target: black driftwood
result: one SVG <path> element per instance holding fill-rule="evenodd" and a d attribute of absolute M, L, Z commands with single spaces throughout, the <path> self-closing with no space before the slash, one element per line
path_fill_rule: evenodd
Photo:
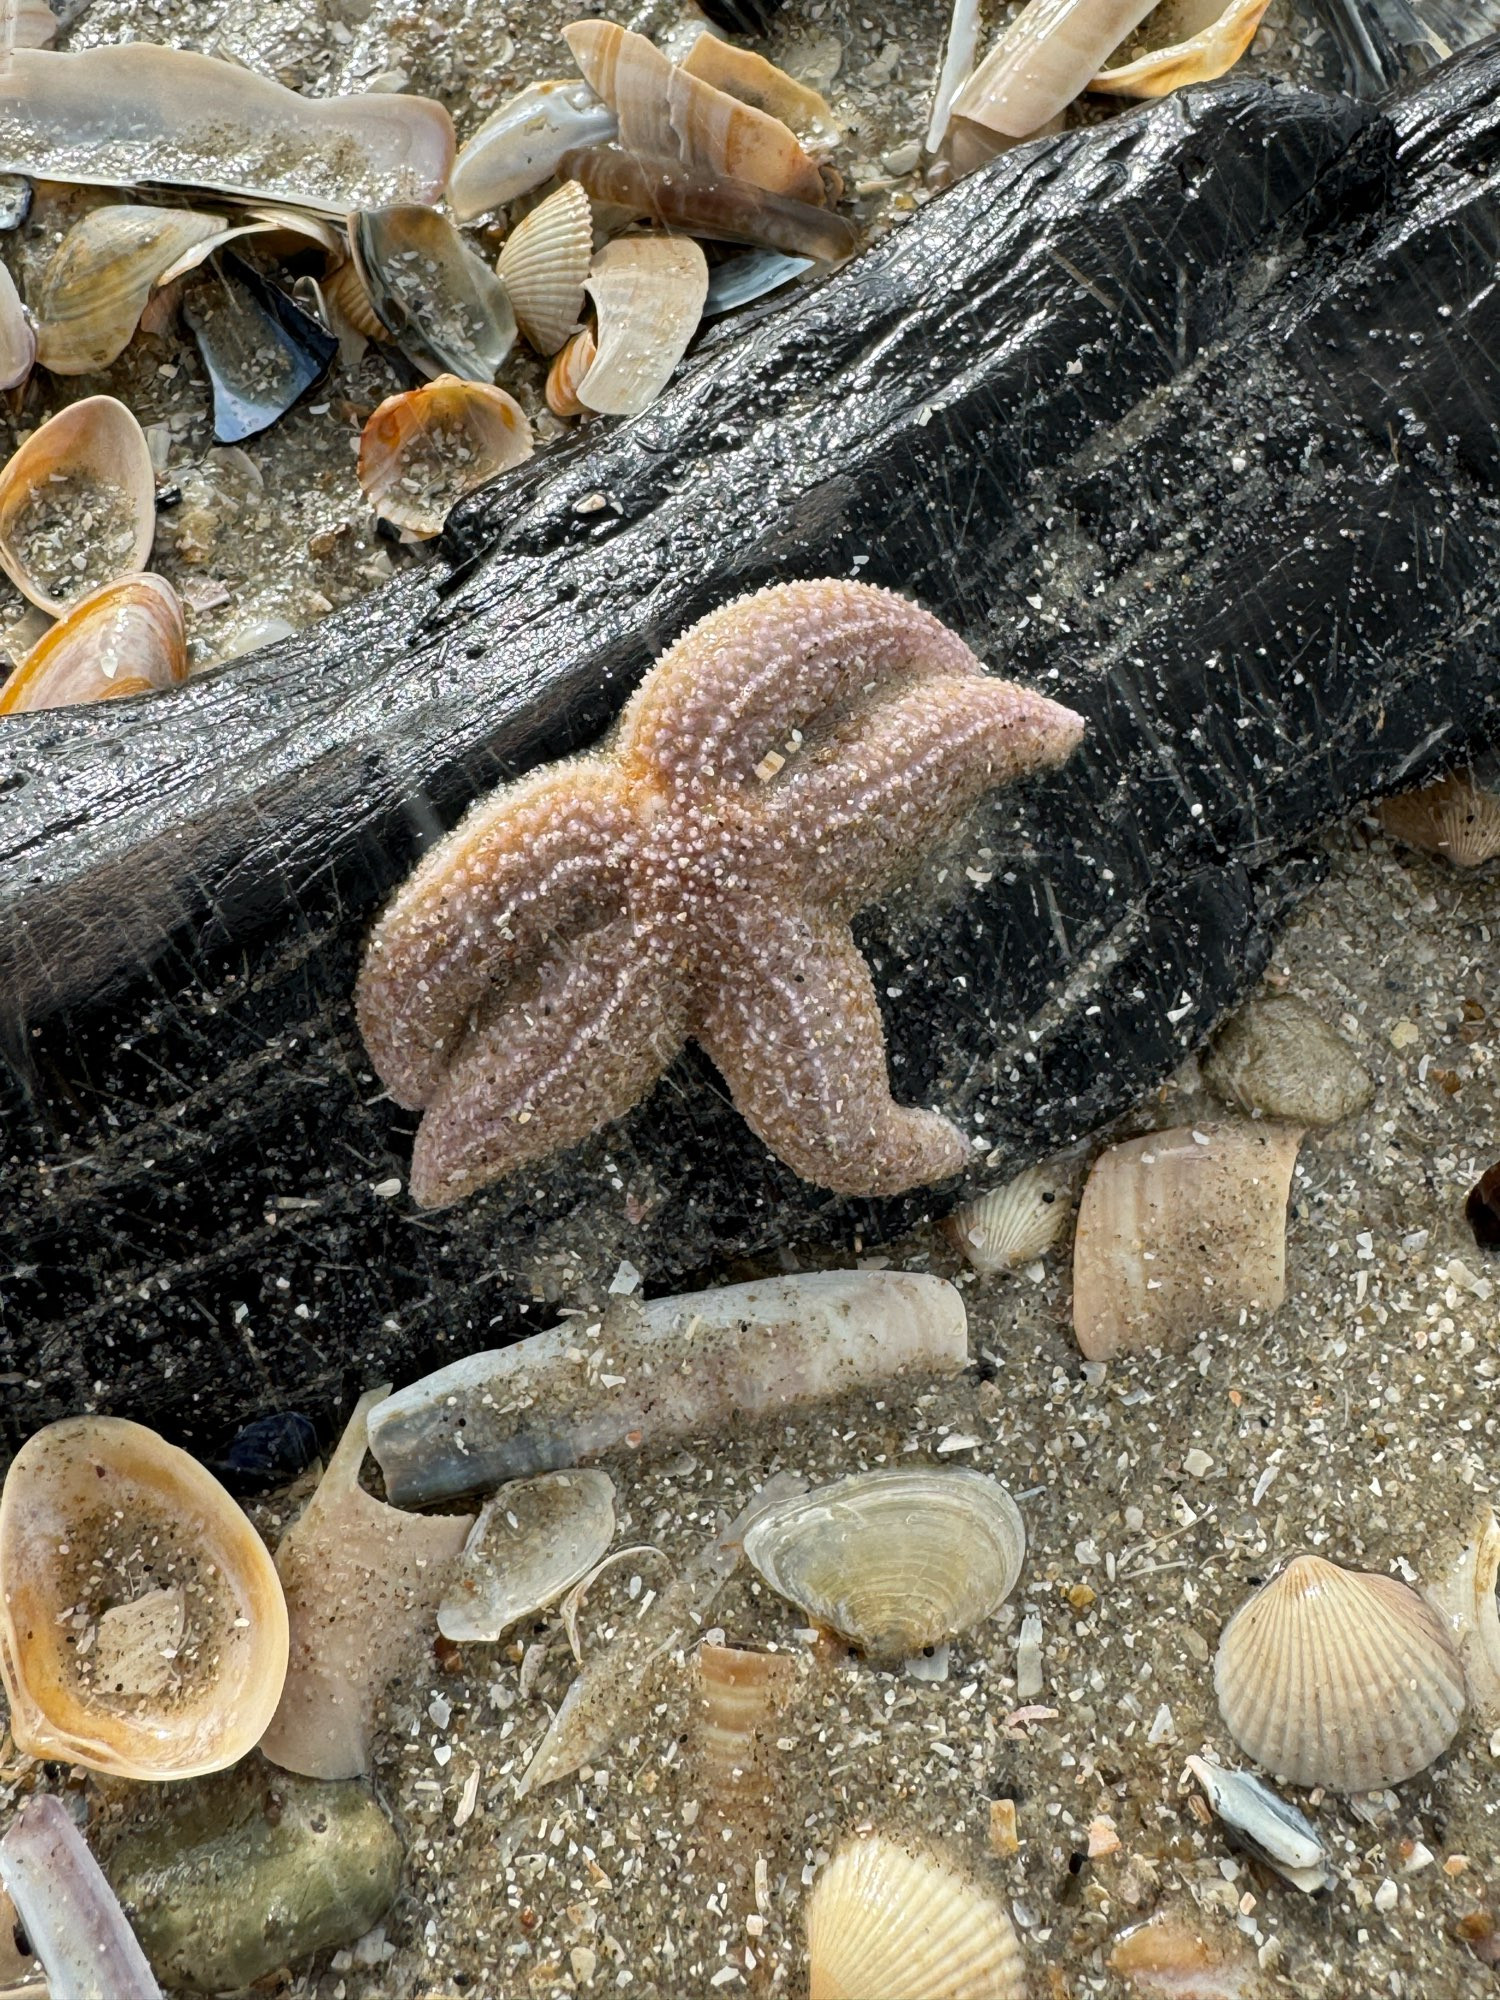
<path fill-rule="evenodd" d="M 0 1217 L 6 1436 L 92 1402 L 161 1423 L 210 1452 L 261 1411 L 293 1407 L 326 1422 L 352 1389 L 389 1371 L 400 1378 L 546 1319 L 519 1306 L 631 1257 L 654 1287 L 796 1239 L 869 1237 L 950 1204 L 954 1189 L 878 1207 L 832 1200 L 794 1180 L 742 1129 L 703 1063 L 684 1061 L 637 1113 L 555 1164 L 438 1217 L 372 1191 L 404 1169 L 413 1122 L 377 1096 L 347 1005 L 369 917 L 424 843 L 494 779 L 594 738 L 657 651 L 694 617 L 738 592 L 786 575 L 852 574 L 907 590 L 953 624 L 992 665 L 1053 688 L 1089 717 L 1089 743 L 1063 774 L 997 799 L 958 854 L 864 932 L 886 1003 L 897 1094 L 946 1107 L 990 1136 L 996 1169 L 1052 1151 L 1134 1103 L 1259 974 L 1309 836 L 1368 796 L 1411 782 L 1494 730 L 1500 699 L 1499 387 L 1487 358 L 1500 350 L 1500 50 L 1490 44 L 1436 73 L 1384 117 L 1346 101 L 1230 82 L 999 160 L 809 297 L 714 339 L 648 416 L 525 469 L 461 510 L 435 566 L 289 643 L 155 702 L 13 720 L 0 738 L 0 989 L 9 1021 L 8 1160 Z"/>

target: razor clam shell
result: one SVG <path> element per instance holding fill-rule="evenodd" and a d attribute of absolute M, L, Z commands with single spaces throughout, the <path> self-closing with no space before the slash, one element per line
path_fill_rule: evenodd
<path fill-rule="evenodd" d="M 579 78 L 533 83 L 494 112 L 463 145 L 458 154 L 448 186 L 448 203 L 459 222 L 469 221 L 541 185 L 555 173 L 567 151 L 613 140 L 618 130 L 618 117 Z"/>
<path fill-rule="evenodd" d="M 680 63 L 680 70 L 778 121 L 795 132 L 827 141 L 838 133 L 838 120 L 821 94 L 755 52 L 702 31 Z"/>
<path fill-rule="evenodd" d="M 948 132 L 953 100 L 972 73 L 977 52 L 980 28 L 980 0 L 953 0 L 952 12 L 946 39 L 943 59 L 924 143 L 925 150 L 930 154 L 938 153 Z"/>
<path fill-rule="evenodd" d="M 587 413 L 578 395 L 578 387 L 592 366 L 597 353 L 597 346 L 592 328 L 585 327 L 572 337 L 554 357 L 546 379 L 545 394 L 549 409 L 558 417 L 576 417 Z"/>
<path fill-rule="evenodd" d="M 952 1286 L 928 1275 L 891 1272 L 830 1272 L 769 1279 L 644 1302 L 617 1301 L 617 1318 L 603 1323 L 600 1346 L 610 1376 L 625 1379 L 608 1390 L 572 1359 L 580 1343 L 575 1321 L 528 1337 L 507 1348 L 458 1360 L 400 1391 L 371 1411 L 370 1441 L 393 1502 L 423 1504 L 597 1456 L 635 1436 L 653 1442 L 749 1421 L 762 1415 L 890 1380 L 907 1372 L 950 1375 L 967 1364 L 967 1327 L 962 1298 Z"/>
<path fill-rule="evenodd" d="M 597 413 L 621 416 L 637 416 L 657 398 L 675 370 L 701 320 L 708 282 L 707 263 L 700 245 L 688 238 L 656 235 L 620 237 L 607 244 L 594 261 L 586 283 L 597 310 L 596 357 L 576 389 L 580 402 Z"/>
<path fill-rule="evenodd" d="M 1030 0 L 1004 31 L 996 45 L 952 101 L 951 113 L 1012 139 L 1028 138 L 1086 89 L 1113 50 L 1145 19 L 1157 0 Z"/>
<path fill-rule="evenodd" d="M 518 327 L 531 346 L 544 356 L 553 356 L 579 327 L 593 250 L 592 206 L 586 191 L 577 181 L 567 181 L 518 223 L 501 249 L 496 271 L 507 291 Z"/>
<path fill-rule="evenodd" d="M 144 571 L 106 583 L 75 601 L 29 652 L 0 687 L 0 716 L 140 694 L 183 682 L 189 674 L 183 612 L 177 593 L 164 578 Z"/>
<path fill-rule="evenodd" d="M 1263 1860 L 1296 1887 L 1311 1895 L 1332 1885 L 1334 1878 L 1325 1847 L 1306 1817 L 1255 1774 L 1213 1764 L 1197 1756 L 1189 1756 L 1186 1765 L 1203 1790 L 1215 1815 Z"/>
<path fill-rule="evenodd" d="M 197 275 L 183 300 L 183 315 L 193 333 L 213 389 L 214 437 L 221 444 L 234 444 L 270 428 L 325 376 L 339 347 L 338 340 L 255 269 L 227 251 Z"/>
<path fill-rule="evenodd" d="M 0 261 L 0 392 L 18 388 L 28 378 L 35 359 L 36 337 L 32 322 L 23 305 L 8 266 Z"/>
<path fill-rule="evenodd" d="M 342 215 L 356 208 L 440 198 L 454 158 L 454 135 L 447 111 L 433 100 L 397 93 L 370 93 L 312 100 L 233 62 L 141 41 L 68 52 L 16 49 L 0 78 L 0 171 L 66 182 L 118 186 L 151 184 L 210 189 Z"/>
<path fill-rule="evenodd" d="M 59 1797 L 40 1793 L 27 1800 L 0 1842 L 0 1875 L 43 1971 L 51 2000 L 162 2000 L 160 1987 L 110 1885 Z"/>
<path fill-rule="evenodd" d="M 810 2000 L 977 2000 L 1024 2000 L 1027 1990 L 1025 1963 L 1015 1931 L 1002 1904 L 932 1857 L 877 1833 L 849 1840 L 817 1875 L 806 1911 Z"/>
<path fill-rule="evenodd" d="M 1443 854 L 1456 868 L 1476 868 L 1500 856 L 1500 796 L 1477 785 L 1469 773 L 1452 772 L 1430 786 L 1383 800 L 1378 810 L 1386 833 L 1393 839 L 1418 850 Z"/>
<path fill-rule="evenodd" d="M 672 159 L 645 157 L 610 147 L 570 150 L 559 162 L 558 172 L 580 181 L 597 203 L 612 204 L 707 239 L 754 244 L 833 265 L 853 255 L 860 241 L 851 221 L 830 209 L 771 193 L 729 175 L 705 176 L 691 173 Z"/>
<path fill-rule="evenodd" d="M 450 508 L 465 494 L 532 455 L 533 439 L 530 425 L 516 399 L 497 387 L 445 375 L 419 388 L 389 397 L 374 410 L 361 435 L 358 468 L 360 484 L 375 514 L 420 540 L 439 534 Z"/>
<path fill-rule="evenodd" d="M 996 1611 L 1013 1591 L 1025 1556 L 1025 1529 L 1015 1501 L 994 1479 L 973 1469 L 917 1465 L 851 1475 L 765 1510 L 745 1536 L 745 1556 L 777 1593 L 880 1663 L 897 1664 L 961 1635 Z"/>
<path fill-rule="evenodd" d="M 145 569 L 155 536 L 155 477 L 147 441 L 135 416 L 115 398 L 97 395 L 66 406 L 40 426 L 0 470 L 0 566 L 28 600 L 53 617 L 95 585 Z M 71 597 L 55 595 L 28 565 L 24 549 L 16 545 L 16 528 L 25 520 L 33 493 L 51 489 L 54 481 L 68 476 L 86 480 L 115 500 L 120 547 L 103 578 L 83 572 Z"/>
<path fill-rule="evenodd" d="M 1426 1589 L 1427 1600 L 1439 1616 L 1459 1655 L 1468 1699 L 1481 1725 L 1489 1732 L 1500 1728 L 1500 1607 L 1497 1603 L 1496 1584 L 1500 1569 L 1500 1524 L 1492 1507 L 1486 1504 L 1477 1511 L 1458 1554 Z"/>
<path fill-rule="evenodd" d="M 948 1219 L 946 1230 L 973 1268 L 986 1275 L 1016 1269 L 1042 1255 L 1058 1237 L 1069 1209 L 1066 1177 L 1046 1166 L 1025 1169 L 1010 1181 L 963 1205 Z"/>
<path fill-rule="evenodd" d="M 430 379 L 446 374 L 490 384 L 515 345 L 517 326 L 504 284 L 465 243 L 451 223 L 429 207 L 405 204 L 362 212 L 350 220 L 351 243 L 373 310 L 403 353 Z"/>
<path fill-rule="evenodd" d="M 780 289 L 813 268 L 816 260 L 765 249 L 752 249 L 711 268 L 703 313 L 705 319 L 731 311 Z"/>
<path fill-rule="evenodd" d="M 53 374 L 72 375 L 93 372 L 110 365 L 132 340 L 151 293 L 189 253 L 224 235 L 228 227 L 225 218 L 192 211 L 109 203 L 86 214 L 68 230 L 42 274 L 32 300 L 38 323 L 37 360 Z"/>
<path fill-rule="evenodd" d="M 1375 1084 L 1348 1043 L 1306 1002 L 1292 993 L 1262 992 L 1251 997 L 1219 1032 L 1200 1062 L 1204 1079 L 1222 1099 L 1256 1115 L 1306 1126 L 1332 1126 L 1364 1108 L 1374 1095 Z"/>
<path fill-rule="evenodd" d="M 1198 10 L 1190 9 L 1185 34 L 1179 30 L 1179 38 L 1152 47 L 1116 66 L 1105 67 L 1087 84 L 1088 91 L 1146 99 L 1159 97 L 1190 84 L 1214 80 L 1226 74 L 1251 46 L 1270 0 L 1209 0 L 1210 18 L 1200 26 L 1194 24 Z M 1182 8 L 1171 0 L 1155 9 L 1156 16 L 1181 14 Z M 1156 29 L 1155 17 L 1147 25 Z"/>
<path fill-rule="evenodd" d="M 1465 1695 L 1461 1663 L 1436 1612 L 1407 1585 L 1385 1574 L 1348 1571 L 1317 1556 L 1301 1555 L 1253 1595 L 1225 1626 L 1215 1660 L 1214 1679 L 1221 1714 L 1232 1737 L 1248 1756 L 1290 1783 L 1348 1794 L 1385 1789 L 1427 1768 L 1450 1744 L 1462 1719 Z"/>
<path fill-rule="evenodd" d="M 608 1548 L 615 1534 L 614 1486 L 607 1474 L 595 1469 L 571 1469 L 508 1484 L 486 1502 L 466 1542 L 454 1576 L 437 1610 L 438 1630 L 450 1640 L 492 1642 L 554 1602 L 590 1571 Z"/>

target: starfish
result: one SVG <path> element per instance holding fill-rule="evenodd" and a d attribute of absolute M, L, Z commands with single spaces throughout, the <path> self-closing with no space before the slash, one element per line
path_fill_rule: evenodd
<path fill-rule="evenodd" d="M 725 606 L 693 626 L 655 665 L 629 702 L 606 749 L 543 769 L 485 798 L 422 862 L 375 926 L 357 986 L 358 1022 L 376 1070 L 398 1104 L 423 1111 L 410 1172 L 414 1200 L 434 1208 L 576 1143 L 641 1102 L 690 1038 L 708 1053 L 751 1129 L 798 1175 L 840 1194 L 886 1195 L 953 1176 L 971 1160 L 971 1141 L 943 1115 L 893 1102 L 875 986 L 850 930 L 852 917 L 891 888 L 984 792 L 1023 772 L 1063 762 L 1083 733 L 1078 715 L 988 673 L 958 636 L 900 595 L 862 584 L 823 581 L 774 586 Z"/>

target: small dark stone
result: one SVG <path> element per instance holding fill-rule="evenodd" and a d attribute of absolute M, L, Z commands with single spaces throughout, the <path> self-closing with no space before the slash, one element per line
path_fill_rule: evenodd
<path fill-rule="evenodd" d="M 317 1432 L 310 1418 L 298 1412 L 281 1411 L 262 1416 L 243 1427 L 236 1435 L 221 1459 L 213 1463 L 214 1472 L 236 1494 L 257 1492 L 297 1477 L 318 1453 Z"/>
<path fill-rule="evenodd" d="M 1500 1251 L 1500 1162 L 1485 1173 L 1470 1192 L 1466 1205 L 1466 1216 L 1478 1245 L 1488 1251 Z"/>

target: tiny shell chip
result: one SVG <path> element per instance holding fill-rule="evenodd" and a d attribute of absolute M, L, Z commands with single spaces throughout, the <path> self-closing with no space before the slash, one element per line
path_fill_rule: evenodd
<path fill-rule="evenodd" d="M 1436 1613 L 1406 1584 L 1383 1574 L 1347 1571 L 1314 1555 L 1296 1558 L 1240 1608 L 1226 1627 L 1215 1659 L 1215 1684 L 1221 1713 L 1231 1734 L 1248 1756 L 1293 1784 L 1348 1794 L 1386 1788 L 1427 1768 L 1451 1743 L 1462 1717 L 1465 1695 L 1462 1667 Z"/>
<path fill-rule="evenodd" d="M 972 1469 L 913 1466 L 857 1474 L 780 1502 L 758 1518 L 745 1535 L 745 1556 L 778 1593 L 877 1661 L 896 1664 L 958 1636 L 992 1614 L 1014 1589 L 1025 1554 L 1025 1529 L 1013 1499 L 996 1481 Z"/>
<path fill-rule="evenodd" d="M 1382 801 L 1379 810 L 1384 829 L 1394 839 L 1418 850 L 1444 854 L 1454 866 L 1475 869 L 1500 855 L 1500 795 L 1478 787 L 1468 773 L 1451 773 L 1431 786 Z"/>
<path fill-rule="evenodd" d="M 442 1635 L 453 1641 L 494 1641 L 554 1601 L 589 1572 L 609 1547 L 615 1532 L 614 1487 L 608 1475 L 599 1470 L 571 1470 L 550 1473 L 505 1485 L 485 1505 L 468 1538 L 455 1575 L 438 1609 L 437 1622 Z"/>
<path fill-rule="evenodd" d="M 1285 1296 L 1286 1209 L 1301 1134 L 1295 1127 L 1246 1124 L 1160 1131 L 1106 1150 L 1094 1164 L 1084 1189 L 1075 1232 L 1073 1321 L 1078 1344 L 1088 1360 L 1104 1360 L 1155 1346 L 1179 1351 L 1206 1331 L 1238 1324 L 1242 1310 L 1275 1311 Z"/>
<path fill-rule="evenodd" d="M 646 235 L 614 239 L 595 260 L 586 285 L 598 312 L 597 355 L 576 393 L 583 405 L 602 414 L 634 416 L 646 409 L 666 385 L 700 322 L 709 283 L 704 251 L 691 238 Z"/>
<path fill-rule="evenodd" d="M 940 1862 L 880 1834 L 848 1841 L 817 1876 L 807 1908 L 810 2000 L 1025 2000 L 1025 1965 L 1011 1921 L 1002 1906 Z"/>
<path fill-rule="evenodd" d="M 1009 1182 L 961 1206 L 946 1224 L 950 1235 L 973 1268 L 986 1275 L 1016 1269 L 1041 1256 L 1057 1238 L 1068 1211 L 1065 1179 L 1050 1167 L 1025 1168 Z"/>
<path fill-rule="evenodd" d="M 540 354 L 553 356 L 579 326 L 593 249 L 592 207 L 587 193 L 577 181 L 567 181 L 518 223 L 502 247 L 496 269 L 507 290 L 520 332 Z"/>
<path fill-rule="evenodd" d="M 1202 1060 L 1203 1077 L 1219 1096 L 1250 1113 L 1299 1125 L 1324 1126 L 1336 1124 L 1367 1106 L 1374 1093 L 1373 1081 L 1351 1048 L 1305 1001 L 1291 993 L 1264 993 L 1253 996 L 1225 1025 Z"/>
<path fill-rule="evenodd" d="M 438 535 L 452 506 L 465 494 L 532 456 L 532 430 L 519 404 L 503 389 L 444 375 L 423 387 L 391 396 L 376 408 L 362 432 L 358 464 L 359 481 L 375 514 L 421 540 Z"/>

